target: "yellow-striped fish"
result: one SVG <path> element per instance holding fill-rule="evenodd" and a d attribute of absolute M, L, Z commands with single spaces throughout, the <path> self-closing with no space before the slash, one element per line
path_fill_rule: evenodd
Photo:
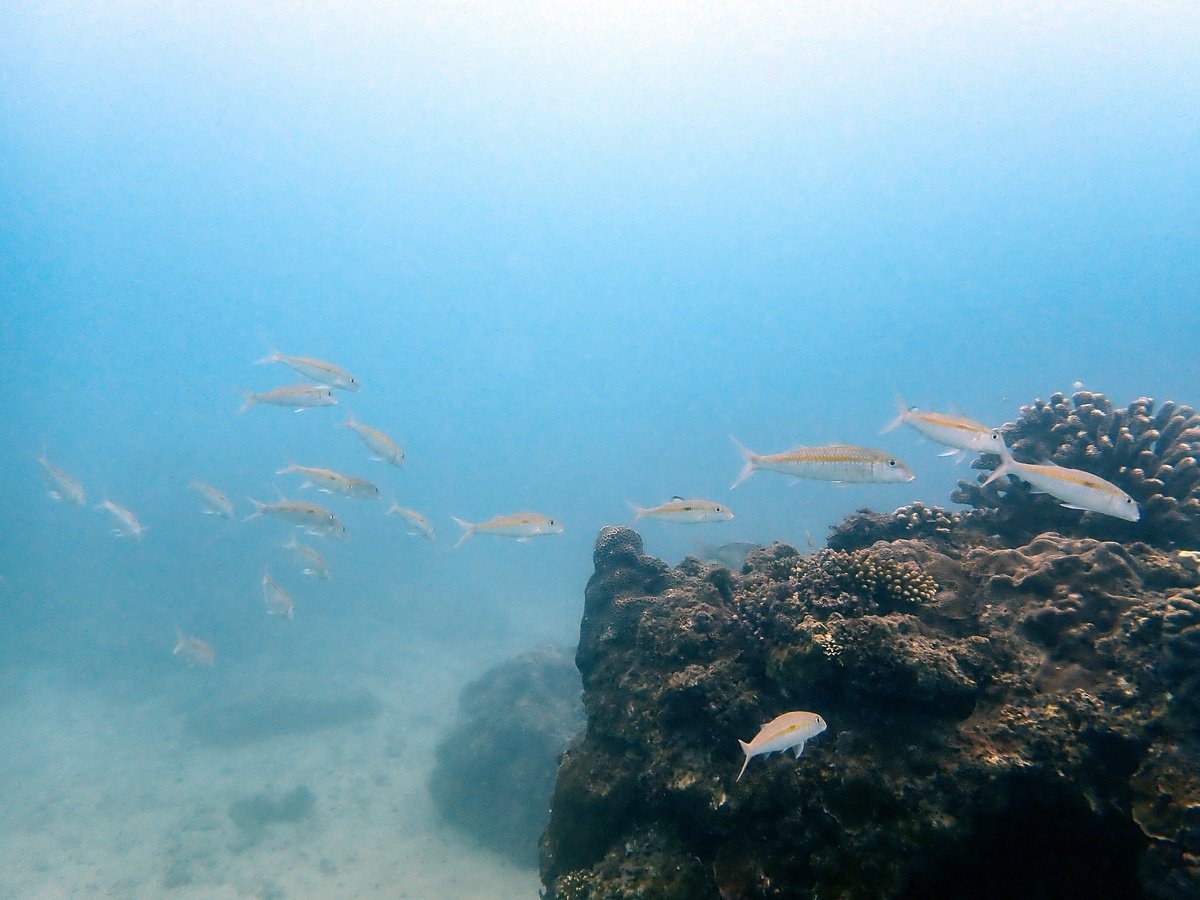
<path fill-rule="evenodd" d="M 315 486 L 320 491 L 328 493 L 337 493 L 353 499 L 376 499 L 380 496 L 378 487 L 365 479 L 353 476 L 346 476 L 328 469 L 301 466 L 291 462 L 287 467 L 276 472 L 276 474 L 301 474 L 305 479 L 301 488 Z"/>
<path fill-rule="evenodd" d="M 265 569 L 262 583 L 264 599 L 268 614 L 284 619 L 291 620 L 294 614 L 294 606 L 290 596 L 269 576 L 269 570 Z"/>
<path fill-rule="evenodd" d="M 275 363 L 283 363 L 307 378 L 349 392 L 359 392 L 360 386 L 354 377 L 340 367 L 324 361 L 311 358 L 285 355 L 274 349 L 268 356 L 255 362 L 260 365 Z"/>
<path fill-rule="evenodd" d="M 86 499 L 84 489 L 79 482 L 49 461 L 44 447 L 42 454 L 36 461 L 42 466 L 44 479 L 46 483 L 49 495 L 52 499 L 69 502 L 79 506 L 86 506 Z"/>
<path fill-rule="evenodd" d="M 530 511 L 497 517 L 487 522 L 478 524 L 451 517 L 465 531 L 454 547 L 459 547 L 471 536 L 476 533 L 517 538 L 517 542 L 526 542 L 531 536 L 563 533 L 563 528 L 556 520 Z"/>
<path fill-rule="evenodd" d="M 806 741 L 825 731 L 827 726 L 823 718 L 818 714 L 805 711 L 796 711 L 783 714 L 763 725 L 758 733 L 749 743 L 739 740 L 741 748 L 745 755 L 745 760 L 736 780 L 740 781 L 752 757 L 792 749 L 797 760 L 803 751 Z"/>
<path fill-rule="evenodd" d="M 1004 444 L 1000 431 L 986 426 L 963 416 L 921 411 L 915 407 L 908 408 L 898 391 L 895 396 L 900 414 L 880 432 L 886 433 L 906 424 L 930 440 L 953 449 L 939 455 L 955 457 L 955 462 L 960 461 L 970 452 L 1000 454 Z"/>
<path fill-rule="evenodd" d="M 915 476 L 909 467 L 895 456 L 879 451 L 846 444 L 834 443 L 821 447 L 799 447 L 779 454 L 759 455 L 732 439 L 745 458 L 745 466 L 731 487 L 735 488 L 758 469 L 776 471 L 796 477 L 835 482 L 866 483 L 902 483 L 912 481 Z"/>
<path fill-rule="evenodd" d="M 266 404 L 292 408 L 298 413 L 306 409 L 336 405 L 338 401 L 329 388 L 313 385 L 293 385 L 280 387 L 267 392 L 257 393 L 238 390 L 243 394 L 245 401 L 238 413 L 243 413 L 255 405 Z"/>
<path fill-rule="evenodd" d="M 345 527 L 331 510 L 318 504 L 281 498 L 278 502 L 269 504 L 249 498 L 250 502 L 255 506 L 255 510 L 245 521 L 267 515 L 281 519 L 304 529 L 308 534 L 341 539 L 345 537 Z"/>
<path fill-rule="evenodd" d="M 435 540 L 434 528 L 427 518 L 413 510 L 400 507 L 394 502 L 385 514 L 393 514 L 401 516 L 408 523 L 407 534 L 415 536 L 421 536 L 429 540 Z"/>
<path fill-rule="evenodd" d="M 234 505 L 223 492 L 207 484 L 194 480 L 189 484 L 189 488 L 198 493 L 205 508 L 202 513 L 209 515 L 216 515 L 228 519 L 232 519 L 234 512 Z"/>
<path fill-rule="evenodd" d="M 985 485 L 1005 475 L 1011 475 L 1027 482 L 1037 489 L 1056 498 L 1067 508 L 1100 513 L 1129 521 L 1140 520 L 1140 507 L 1126 492 L 1100 477 L 1086 471 L 1064 467 L 1051 463 L 1037 465 L 1021 463 L 1014 460 L 1006 446 L 1001 454 L 1002 462 L 985 481 Z"/>
<path fill-rule="evenodd" d="M 198 638 L 190 636 L 186 636 L 181 632 L 177 632 L 178 638 L 173 654 L 181 656 L 190 666 L 212 666 L 215 662 L 215 652 L 209 644 Z"/>
<path fill-rule="evenodd" d="M 375 455 L 373 459 L 386 462 L 398 467 L 404 467 L 404 453 L 397 443 L 380 431 L 359 422 L 350 414 L 346 422 L 340 423 L 342 427 L 349 428 L 357 434 L 363 442 Z"/>
<path fill-rule="evenodd" d="M 95 509 L 102 509 L 108 511 L 116 521 L 116 526 L 113 533 L 118 537 L 140 541 L 142 534 L 146 530 L 131 511 L 109 500 L 105 494 L 103 501 L 96 505 Z"/>
<path fill-rule="evenodd" d="M 644 518 L 652 518 L 679 524 L 695 524 L 731 520 L 734 514 L 725 506 L 715 502 L 701 499 L 687 499 L 676 496 L 671 500 L 652 508 L 641 508 L 631 503 L 629 504 L 635 512 L 635 522 Z"/>

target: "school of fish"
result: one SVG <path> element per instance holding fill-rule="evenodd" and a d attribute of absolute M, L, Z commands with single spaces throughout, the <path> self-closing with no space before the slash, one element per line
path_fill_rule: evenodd
<path fill-rule="evenodd" d="M 897 393 L 898 416 L 881 430 L 884 434 L 906 424 L 922 436 L 949 449 L 940 455 L 962 460 L 969 452 L 999 455 L 1001 462 L 984 484 L 1009 476 L 1022 480 L 1071 508 L 1136 522 L 1141 518 L 1137 502 L 1117 486 L 1086 471 L 1057 466 L 1051 462 L 1027 463 L 1015 461 L 1000 431 L 960 415 L 926 412 L 906 405 Z M 761 469 L 800 479 L 844 483 L 906 484 L 916 476 L 902 460 L 888 452 L 841 443 L 798 447 L 782 452 L 761 455 L 733 439 L 745 463 L 731 490 Z M 259 393 L 245 391 L 241 414 L 258 405 L 273 405 L 297 411 L 338 405 L 334 390 L 356 394 L 362 389 L 357 379 L 336 365 L 318 359 L 285 355 L 274 349 L 259 365 L 282 364 L 316 384 L 287 385 Z M 792 710 L 764 724 L 752 741 L 738 741 L 746 758 L 736 780 L 740 780 L 752 758 L 791 748 L 798 759 L 806 742 L 827 729 L 819 713 Z M 276 502 L 248 499 L 254 508 L 244 521 L 270 517 L 318 538 L 344 540 L 347 531 L 334 511 L 319 503 L 286 498 L 281 491 Z M 519 542 L 564 532 L 558 519 L 529 511 L 498 515 L 482 523 L 449 517 L 463 529 L 455 548 L 476 534 L 511 538 Z M 646 508 L 629 502 L 635 521 L 646 519 L 681 525 L 727 522 L 734 515 L 727 505 L 709 499 L 676 497 Z M 274 474 L 300 476 L 302 490 L 307 488 L 353 500 L 378 500 L 381 488 L 364 477 L 290 462 Z M 350 415 L 339 426 L 354 432 L 371 454 L 370 459 L 401 468 L 406 460 L 403 450 L 390 436 Z M 83 484 L 49 460 L 45 447 L 38 459 L 50 498 L 86 508 L 87 502 Z M 264 563 L 261 590 L 266 613 L 284 622 L 296 614 L 293 600 Z M 134 513 L 103 495 L 96 508 L 109 513 L 113 533 L 120 538 L 139 542 L 146 530 Z M 291 554 L 303 575 L 329 581 L 331 567 L 316 549 L 298 541 L 294 534 L 282 548 Z M 203 514 L 235 520 L 235 503 L 220 489 L 195 478 L 186 487 L 198 494 Z M 214 666 L 217 653 L 206 641 L 179 631 L 173 653 L 193 668 Z M 394 502 L 383 514 L 400 517 L 408 534 L 432 541 L 436 530 L 425 515 Z M 709 547 L 708 554 L 716 559 L 731 546 Z"/>

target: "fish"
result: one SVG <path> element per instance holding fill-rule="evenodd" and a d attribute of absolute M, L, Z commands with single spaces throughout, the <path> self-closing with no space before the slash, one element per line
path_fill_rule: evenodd
<path fill-rule="evenodd" d="M 328 469 L 309 467 L 290 463 L 287 467 L 276 472 L 276 474 L 300 474 L 306 479 L 300 487 L 304 488 L 314 486 L 320 491 L 327 493 L 335 493 L 354 499 L 376 499 L 380 496 L 378 487 L 366 479 L 343 475 Z"/>
<path fill-rule="evenodd" d="M 796 477 L 842 483 L 903 483 L 912 481 L 915 476 L 909 467 L 895 456 L 876 450 L 835 442 L 823 447 L 799 447 L 779 454 L 761 455 L 753 452 L 737 441 L 731 438 L 746 459 L 745 467 L 731 486 L 733 490 L 758 469 L 772 470 Z"/>
<path fill-rule="evenodd" d="M 746 759 L 735 781 L 739 781 L 746 769 L 751 758 L 755 756 L 793 749 L 795 758 L 799 758 L 807 741 L 825 731 L 827 727 L 825 720 L 818 714 L 805 711 L 796 711 L 783 714 L 763 725 L 758 733 L 749 743 L 738 740 Z"/>
<path fill-rule="evenodd" d="M 103 501 L 95 506 L 96 509 L 106 510 L 116 519 L 116 526 L 113 532 L 117 537 L 140 541 L 142 534 L 146 530 L 131 511 L 109 500 L 105 494 Z"/>
<path fill-rule="evenodd" d="M 312 408 L 336 405 L 338 401 L 329 388 L 312 385 L 294 385 L 280 387 L 267 392 L 259 393 L 238 390 L 246 399 L 238 413 L 243 413 L 255 405 L 266 404 L 292 408 L 297 412 Z"/>
<path fill-rule="evenodd" d="M 298 542 L 294 535 L 289 542 L 283 545 L 284 549 L 291 551 L 302 560 L 302 574 L 329 580 L 330 576 L 330 569 L 325 559 L 314 549 Z"/>
<path fill-rule="evenodd" d="M 963 416 L 921 411 L 917 407 L 908 408 L 898 391 L 895 397 L 900 414 L 882 429 L 880 433 L 886 433 L 906 424 L 928 439 L 953 449 L 939 455 L 954 457 L 956 462 L 961 461 L 970 452 L 999 454 L 1004 442 L 1000 431 Z"/>
<path fill-rule="evenodd" d="M 268 356 L 255 362 L 259 365 L 283 363 L 305 377 L 317 382 L 348 392 L 359 392 L 360 383 L 350 374 L 336 365 L 318 359 L 285 355 L 273 349 Z"/>
<path fill-rule="evenodd" d="M 198 638 L 190 636 L 185 636 L 181 631 L 177 633 L 178 639 L 172 654 L 181 656 L 191 667 L 200 666 L 212 666 L 215 662 L 215 652 L 209 644 Z"/>
<path fill-rule="evenodd" d="M 301 501 L 294 501 L 281 497 L 277 503 L 262 503 L 252 498 L 247 498 L 255 507 L 255 511 L 243 521 L 247 521 L 266 515 L 270 515 L 302 528 L 310 535 L 341 539 L 345 537 L 345 527 L 332 511 L 318 504 Z"/>
<path fill-rule="evenodd" d="M 642 508 L 630 503 L 631 508 L 635 511 L 635 522 L 644 518 L 653 518 L 679 524 L 697 524 L 728 520 L 733 518 L 733 513 L 726 507 L 716 502 L 699 499 L 687 499 L 676 496 L 669 501 L 652 508 Z"/>
<path fill-rule="evenodd" d="M 1051 462 L 1040 464 L 1028 464 L 1015 461 L 1006 446 L 1001 454 L 1001 463 L 984 482 L 985 486 L 1005 475 L 1011 475 L 1028 483 L 1038 490 L 1058 499 L 1066 508 L 1094 512 L 1133 522 L 1140 521 L 1140 509 L 1136 501 L 1119 487 L 1089 472 L 1060 466 Z"/>
<path fill-rule="evenodd" d="M 290 596 L 269 576 L 269 570 L 265 569 L 262 583 L 264 599 L 268 614 L 284 619 L 291 620 L 294 614 L 294 606 Z"/>
<path fill-rule="evenodd" d="M 224 493 L 213 487 L 197 480 L 192 480 L 188 487 L 198 493 L 205 507 L 203 513 L 207 515 L 215 515 L 228 519 L 232 519 L 234 514 L 234 507 L 232 503 Z"/>
<path fill-rule="evenodd" d="M 375 455 L 372 459 L 379 461 L 386 462 L 398 467 L 403 467 L 405 458 L 404 451 L 390 438 L 380 431 L 359 422 L 349 413 L 348 419 L 339 426 L 352 429 Z"/>
<path fill-rule="evenodd" d="M 44 479 L 48 489 L 48 495 L 55 500 L 69 502 L 81 507 L 86 505 L 86 497 L 82 484 L 49 461 L 44 447 L 42 454 L 36 461 L 42 466 Z"/>
<path fill-rule="evenodd" d="M 531 536 L 563 533 L 563 528 L 556 520 L 537 513 L 524 512 L 497 517 L 487 522 L 478 524 L 451 517 L 465 531 L 455 545 L 457 549 L 471 536 L 476 533 L 500 536 L 515 537 L 518 542 L 527 542 Z"/>
<path fill-rule="evenodd" d="M 702 561 L 715 562 L 734 570 L 740 569 L 744 565 L 746 558 L 751 551 L 761 548 L 762 544 L 740 541 L 728 542 L 721 545 L 715 545 L 701 540 L 696 546 L 696 557 Z"/>
<path fill-rule="evenodd" d="M 413 510 L 400 507 L 395 501 L 385 514 L 393 514 L 401 516 L 408 524 L 407 534 L 421 536 L 429 540 L 435 540 L 434 527 L 424 516 Z"/>

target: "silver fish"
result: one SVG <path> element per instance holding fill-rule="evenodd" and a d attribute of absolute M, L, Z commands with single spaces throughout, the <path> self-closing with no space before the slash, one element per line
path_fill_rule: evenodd
<path fill-rule="evenodd" d="M 301 561 L 303 574 L 329 580 L 330 576 L 330 569 L 325 559 L 314 549 L 298 542 L 294 536 L 287 544 L 283 545 L 284 549 L 292 551 Z"/>
<path fill-rule="evenodd" d="M 243 413 L 255 405 L 266 404 L 292 408 L 298 413 L 306 409 L 336 405 L 338 401 L 329 388 L 313 385 L 295 385 L 280 387 L 267 392 L 259 393 L 240 391 L 246 399 L 238 413 Z"/>
<path fill-rule="evenodd" d="M 414 536 L 421 536 L 429 540 L 435 540 L 434 527 L 424 516 L 413 510 L 400 507 L 394 502 L 385 514 L 393 514 L 401 516 L 408 524 L 407 533 Z"/>
<path fill-rule="evenodd" d="M 1004 443 L 1000 431 L 965 417 L 933 412 L 922 412 L 916 408 L 908 408 L 900 394 L 895 394 L 899 415 L 880 432 L 886 433 L 906 424 L 930 440 L 954 449 L 940 455 L 954 457 L 956 462 L 961 461 L 970 452 L 999 454 Z"/>
<path fill-rule="evenodd" d="M 44 448 L 42 454 L 37 460 L 43 470 L 43 476 L 47 486 L 49 496 L 55 500 L 66 501 L 78 506 L 86 506 L 86 499 L 84 489 L 79 482 L 51 463 L 48 458 Z"/>
<path fill-rule="evenodd" d="M 309 534 L 326 537 L 345 538 L 345 527 L 334 513 L 327 508 L 318 504 L 281 498 L 277 503 L 262 503 L 252 498 L 248 498 L 255 507 L 255 512 L 248 516 L 245 521 L 267 515 L 273 516 L 303 529 Z"/>
<path fill-rule="evenodd" d="M 232 503 L 224 493 L 213 487 L 197 480 L 192 480 L 188 487 L 198 493 L 205 508 L 202 512 L 207 515 L 215 515 L 228 519 L 232 519 L 234 514 L 234 507 Z"/>
<path fill-rule="evenodd" d="M 190 666 L 212 666 L 215 662 L 215 652 L 209 644 L 198 638 L 190 636 L 186 636 L 181 632 L 177 632 L 178 638 L 173 654 L 181 656 Z"/>
<path fill-rule="evenodd" d="M 749 743 L 739 740 L 739 744 L 745 755 L 745 760 L 742 768 L 735 780 L 740 781 L 751 758 L 755 756 L 792 749 L 796 758 L 800 756 L 807 741 L 825 731 L 827 726 L 824 720 L 819 714 L 803 711 L 796 711 L 783 714 L 763 725 L 758 733 Z"/>
<path fill-rule="evenodd" d="M 403 451 L 396 442 L 380 431 L 358 422 L 351 413 L 341 427 L 352 429 L 375 455 L 373 459 L 389 463 L 398 467 L 403 467 L 405 455 Z"/>
<path fill-rule="evenodd" d="M 838 443 L 820 447 L 800 447 L 778 454 L 762 455 L 755 453 L 733 439 L 746 461 L 745 467 L 730 489 L 735 488 L 758 469 L 772 470 L 797 477 L 835 482 L 866 483 L 900 483 L 912 481 L 915 476 L 909 467 L 895 456 L 876 450 Z"/>
<path fill-rule="evenodd" d="M 733 570 L 738 570 L 744 565 L 746 558 L 751 551 L 761 548 L 761 544 L 740 541 L 730 542 L 720 545 L 715 545 L 701 540 L 696 546 L 696 557 L 702 561 L 714 562 L 719 563 Z"/>
<path fill-rule="evenodd" d="M 283 363 L 307 378 L 349 392 L 358 392 L 361 387 L 354 377 L 340 367 L 324 361 L 311 358 L 284 355 L 274 349 L 268 356 L 255 362 L 260 365 L 275 363 Z"/>
<path fill-rule="evenodd" d="M 290 596 L 269 576 L 269 570 L 265 569 L 262 583 L 264 600 L 267 610 L 270 615 L 289 620 L 293 618 L 294 612 L 294 606 Z"/>
<path fill-rule="evenodd" d="M 113 533 L 118 537 L 140 541 L 142 534 L 146 530 L 131 511 L 111 501 L 105 496 L 103 501 L 94 508 L 108 511 L 116 521 L 116 526 Z"/>
<path fill-rule="evenodd" d="M 1135 522 L 1140 519 L 1140 510 L 1136 501 L 1120 488 L 1101 478 L 1086 471 L 1059 466 L 1052 463 L 1036 465 L 1016 462 L 1006 447 L 1001 455 L 1002 462 L 985 481 L 985 486 L 1005 475 L 1012 475 L 1031 484 L 1035 488 L 1058 499 L 1067 508 L 1100 513 Z"/>
<path fill-rule="evenodd" d="M 376 499 L 380 496 L 378 487 L 366 479 L 343 475 L 328 469 L 302 466 L 291 462 L 287 467 L 276 472 L 276 474 L 298 474 L 306 478 L 301 487 L 316 486 L 318 490 L 328 493 L 336 493 L 354 499 Z"/>
<path fill-rule="evenodd" d="M 472 523 L 453 517 L 453 520 L 465 531 L 454 547 L 459 547 L 471 536 L 476 533 L 510 537 L 515 537 L 518 542 L 526 542 L 531 536 L 563 533 L 563 528 L 556 520 L 540 514 L 529 512 L 524 512 L 497 517 L 485 523 Z"/>
<path fill-rule="evenodd" d="M 667 502 L 651 508 L 642 508 L 630 503 L 636 514 L 634 522 L 647 517 L 680 524 L 698 524 L 733 519 L 733 513 L 725 506 L 713 501 L 676 497 Z"/>

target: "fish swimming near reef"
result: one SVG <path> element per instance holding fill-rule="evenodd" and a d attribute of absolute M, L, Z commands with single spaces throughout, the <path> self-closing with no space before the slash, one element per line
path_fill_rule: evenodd
<path fill-rule="evenodd" d="M 186 636 L 181 632 L 177 632 L 178 638 L 173 651 L 173 655 L 178 655 L 186 661 L 189 666 L 212 666 L 215 662 L 215 652 L 209 644 L 198 638 L 190 636 Z"/>
<path fill-rule="evenodd" d="M 795 711 L 783 714 L 763 725 L 757 735 L 748 743 L 739 739 L 740 746 L 745 755 L 745 760 L 742 768 L 735 780 L 739 782 L 746 769 L 751 758 L 761 755 L 793 749 L 796 759 L 800 756 L 807 741 L 825 731 L 827 726 L 823 718 L 818 714 L 805 711 Z"/>
<path fill-rule="evenodd" d="M 118 537 L 140 541 L 145 528 L 131 511 L 113 502 L 105 495 L 103 501 L 95 506 L 95 508 L 105 510 L 110 513 L 117 523 L 112 533 Z"/>
<path fill-rule="evenodd" d="M 81 507 L 86 505 L 86 497 L 83 487 L 78 481 L 50 462 L 44 447 L 42 453 L 37 461 L 42 467 L 44 479 L 46 483 L 49 495 L 53 500 L 65 501 Z"/>
<path fill-rule="evenodd" d="M 915 476 L 909 467 L 895 456 L 876 450 L 838 443 L 814 447 L 801 446 L 782 453 L 766 455 L 758 454 L 750 450 L 735 439 L 731 438 L 745 458 L 745 467 L 730 488 L 734 489 L 760 468 L 802 478 L 842 483 L 903 483 L 912 481 Z"/>
<path fill-rule="evenodd" d="M 1054 463 L 1032 464 L 1020 463 L 1015 460 L 1006 446 L 1001 454 L 1001 463 L 984 482 L 985 486 L 1007 474 L 1025 481 L 1037 490 L 1048 494 L 1061 502 L 1066 508 L 1099 513 L 1134 522 L 1140 520 L 1140 510 L 1137 502 L 1119 487 L 1089 472 L 1060 466 Z"/>
<path fill-rule="evenodd" d="M 696 543 L 696 557 L 702 561 L 721 563 L 732 570 L 741 569 L 745 562 L 746 558 L 751 551 L 762 548 L 762 544 L 740 541 L 729 542 L 720 545 L 716 545 L 703 541 Z"/>
<path fill-rule="evenodd" d="M 423 537 L 429 540 L 435 540 L 434 528 L 427 518 L 413 510 L 400 507 L 394 501 L 392 506 L 385 513 L 398 515 L 405 520 L 408 525 L 407 532 L 410 535 Z"/>
<path fill-rule="evenodd" d="M 283 549 L 289 550 L 301 560 L 303 574 L 328 580 L 330 579 L 330 570 L 327 562 L 318 551 L 299 542 L 293 536 L 289 542 L 283 545 Z"/>
<path fill-rule="evenodd" d="M 311 358 L 291 356 L 272 350 L 268 356 L 255 362 L 259 365 L 283 363 L 305 377 L 331 387 L 350 392 L 359 392 L 360 386 L 356 379 L 346 371 L 331 363 Z"/>
<path fill-rule="evenodd" d="M 294 606 L 290 596 L 269 576 L 269 570 L 265 569 L 262 583 L 264 600 L 268 614 L 284 619 L 291 620 L 294 614 Z"/>
<path fill-rule="evenodd" d="M 276 472 L 276 474 L 299 474 L 305 478 L 300 488 L 314 486 L 320 491 L 328 493 L 336 493 L 352 499 L 376 499 L 380 496 L 378 487 L 364 478 L 343 475 L 328 469 L 302 466 L 290 462 L 287 467 Z"/>
<path fill-rule="evenodd" d="M 677 496 L 664 503 L 652 508 L 644 508 L 629 504 L 635 513 L 635 522 L 645 518 L 651 518 L 678 524 L 699 524 L 733 519 L 733 513 L 724 505 L 709 500 L 681 498 Z"/>
<path fill-rule="evenodd" d="M 207 515 L 215 515 L 228 519 L 232 519 L 234 514 L 234 505 L 223 492 L 198 480 L 194 480 L 187 486 L 198 493 L 205 508 L 202 512 Z"/>
<path fill-rule="evenodd" d="M 403 450 L 392 439 L 382 432 L 358 422 L 351 413 L 346 421 L 339 424 L 343 427 L 353 430 L 375 456 L 371 458 L 378 461 L 386 462 L 398 467 L 403 467 L 405 458 Z"/>
<path fill-rule="evenodd" d="M 255 510 L 245 521 L 264 516 L 272 516 L 304 529 L 307 533 L 315 536 L 330 537 L 341 539 L 345 537 L 345 527 L 333 512 L 320 504 L 291 500 L 281 497 L 277 503 L 262 503 L 252 498 L 248 500 L 255 506 Z"/>
<path fill-rule="evenodd" d="M 329 388 L 315 385 L 292 385 L 277 388 L 267 392 L 257 393 L 238 390 L 243 394 L 245 401 L 238 413 L 243 413 L 255 405 L 265 404 L 291 408 L 300 413 L 306 409 L 336 405 L 338 401 Z"/>
<path fill-rule="evenodd" d="M 938 455 L 954 457 L 957 463 L 971 452 L 1000 454 L 1004 443 L 1000 431 L 986 426 L 963 416 L 921 411 L 917 407 L 908 408 L 900 394 L 896 393 L 895 398 L 900 414 L 882 429 L 880 433 L 886 433 L 906 424 L 928 439 L 953 449 Z"/>
<path fill-rule="evenodd" d="M 475 533 L 516 538 L 517 542 L 527 542 L 532 536 L 562 533 L 563 527 L 554 519 L 538 513 L 524 512 L 497 517 L 485 523 L 470 523 L 455 517 L 451 517 L 465 531 L 454 547 L 459 547 Z"/>

